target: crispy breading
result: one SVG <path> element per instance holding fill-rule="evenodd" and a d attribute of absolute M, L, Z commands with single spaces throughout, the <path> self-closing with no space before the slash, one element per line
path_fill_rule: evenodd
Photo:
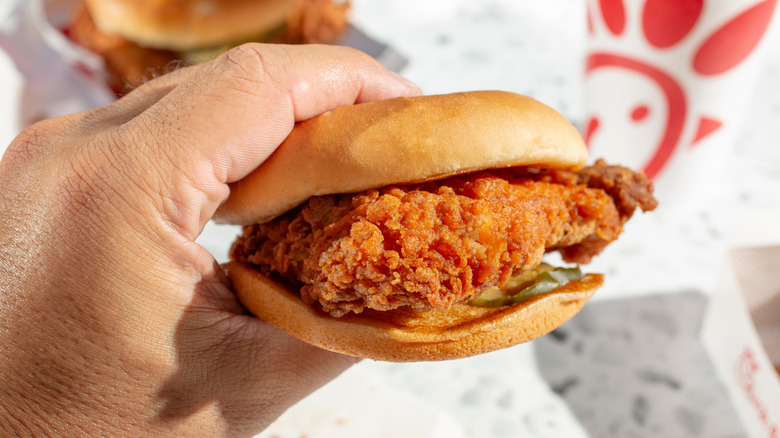
<path fill-rule="evenodd" d="M 329 0 L 300 0 L 298 5 L 287 21 L 285 28 L 281 34 L 273 38 L 273 42 L 277 42 L 285 44 L 311 44 L 332 43 L 343 35 L 348 25 L 347 13 L 352 5 L 347 1 L 340 2 Z"/>
<path fill-rule="evenodd" d="M 526 168 L 476 173 L 413 186 L 394 186 L 352 195 L 315 196 L 302 206 L 266 224 L 247 226 L 232 248 L 232 257 L 301 284 L 301 296 L 306 303 L 318 302 L 323 310 L 335 316 L 368 308 L 386 310 L 407 306 L 417 310 L 448 307 L 475 297 L 491 286 L 504 284 L 514 271 L 532 269 L 540 263 L 546 251 L 560 249 L 567 260 L 584 264 L 620 234 L 624 223 L 638 206 L 644 209 L 655 208 L 651 185 L 644 177 L 627 170 L 629 178 L 615 178 L 621 168 L 601 163 L 576 173 Z M 622 193 L 623 197 L 613 198 L 614 193 Z"/>

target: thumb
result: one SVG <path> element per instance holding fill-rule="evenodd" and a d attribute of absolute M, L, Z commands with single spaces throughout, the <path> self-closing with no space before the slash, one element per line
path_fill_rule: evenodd
<path fill-rule="evenodd" d="M 198 287 L 198 291 L 177 325 L 175 339 L 177 370 L 165 383 L 160 395 L 163 405 L 160 411 L 160 420 L 167 421 L 190 417 L 211 407 L 219 408 L 223 428 L 229 436 L 251 436 L 263 430 L 288 408 L 356 363 L 359 359 L 331 352 L 306 344 L 262 320 L 242 312 L 224 277 L 218 274 L 213 279 L 203 281 Z"/>
<path fill-rule="evenodd" d="M 125 125 L 130 129 L 152 132 L 151 139 L 164 139 L 153 143 L 150 139 L 145 146 L 159 157 L 161 179 L 175 182 L 176 190 L 163 196 L 173 205 L 187 208 L 166 209 L 164 215 L 189 238 L 196 236 L 220 204 L 229 195 L 228 183 L 241 179 L 263 162 L 288 135 L 296 122 L 310 118 L 340 106 L 398 96 L 419 94 L 420 90 L 387 69 L 364 53 L 343 47 L 327 46 L 282 46 L 247 44 L 233 49 L 215 60 L 175 77 L 178 84 L 137 117 Z"/>

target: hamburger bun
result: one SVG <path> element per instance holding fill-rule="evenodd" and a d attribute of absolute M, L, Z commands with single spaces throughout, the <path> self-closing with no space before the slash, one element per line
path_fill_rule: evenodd
<path fill-rule="evenodd" d="M 504 91 L 478 91 L 451 94 L 392 99 L 339 108 L 298 124 L 273 155 L 250 175 L 231 185 L 231 195 L 216 213 L 215 221 L 244 225 L 265 222 L 291 209 L 311 197 L 326 194 L 349 193 L 401 183 L 416 183 L 484 169 L 530 165 L 538 165 L 569 169 L 581 168 L 587 161 L 587 149 L 578 131 L 556 111 L 531 98 Z"/>
<path fill-rule="evenodd" d="M 168 72 L 182 65 L 195 65 L 215 58 L 233 47 L 252 41 L 281 44 L 334 44 L 349 28 L 347 15 L 350 5 L 348 0 L 86 0 L 77 3 L 66 32 L 72 41 L 102 58 L 104 62 L 107 83 L 117 96 L 121 96 L 152 78 Z"/>
<path fill-rule="evenodd" d="M 250 175 L 232 185 L 230 197 L 218 210 L 215 218 L 221 222 L 245 225 L 269 221 L 315 196 L 327 194 L 352 193 L 393 184 L 417 183 L 485 169 L 532 165 L 575 170 L 583 167 L 587 158 L 586 148 L 577 130 L 558 113 L 533 99 L 508 92 L 484 91 L 386 100 L 339 108 L 298 124 L 274 154 Z M 478 307 L 463 303 L 448 308 L 417 312 L 404 307 L 387 311 L 367 310 L 335 317 L 305 303 L 295 288 L 262 273 L 249 264 L 234 261 L 224 265 L 237 296 L 249 312 L 306 342 L 328 350 L 358 357 L 397 362 L 442 360 L 467 357 L 519 344 L 548 333 L 577 313 L 604 280 L 600 274 L 588 274 L 559 288 L 517 304 L 495 307 Z"/>
<path fill-rule="evenodd" d="M 436 309 L 424 312 L 401 309 L 385 312 L 370 310 L 335 318 L 304 303 L 295 292 L 243 263 L 229 262 L 224 266 L 241 303 L 254 315 L 307 343 L 331 351 L 357 357 L 381 361 L 400 362 L 434 361 L 464 358 L 524 343 L 546 334 L 559 326 L 576 314 L 603 283 L 603 274 L 586 274 L 581 280 L 568 283 L 554 291 L 515 305 L 498 307 L 478 307 L 459 303 L 447 310 Z"/>
<path fill-rule="evenodd" d="M 85 0 L 88 9 L 97 27 L 105 34 L 118 35 L 147 47 L 181 51 L 217 46 L 268 32 L 285 22 L 296 6 L 296 0 L 233 0 L 229 1 L 211 0 Z"/>

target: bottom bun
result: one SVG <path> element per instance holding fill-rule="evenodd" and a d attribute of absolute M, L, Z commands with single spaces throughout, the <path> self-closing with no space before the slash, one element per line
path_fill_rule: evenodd
<path fill-rule="evenodd" d="M 458 304 L 446 310 L 434 310 L 423 312 L 401 309 L 383 312 L 368 309 L 359 314 L 351 313 L 337 318 L 322 312 L 304 303 L 298 294 L 243 263 L 231 262 L 225 266 L 239 300 L 253 314 L 305 342 L 327 350 L 367 359 L 396 362 L 434 361 L 462 358 L 497 350 L 529 341 L 548 333 L 575 315 L 603 282 L 603 274 L 588 274 L 553 291 L 515 305 L 490 308 Z"/>

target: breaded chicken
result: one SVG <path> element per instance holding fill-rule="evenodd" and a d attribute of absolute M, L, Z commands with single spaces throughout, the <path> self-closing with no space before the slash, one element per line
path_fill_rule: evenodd
<path fill-rule="evenodd" d="M 262 271 L 301 285 L 301 298 L 309 304 L 318 302 L 324 312 L 337 316 L 366 309 L 389 310 L 404 306 L 417 310 L 444 308 L 474 298 L 490 287 L 503 284 L 514 272 L 532 269 L 538 265 L 546 251 L 559 250 L 567 261 L 585 263 L 619 235 L 625 222 L 637 207 L 648 211 L 656 207 L 651 185 L 643 176 L 625 168 L 598 163 L 579 172 L 527 168 L 480 172 L 412 186 L 395 186 L 348 195 L 331 195 L 312 198 L 303 205 L 268 223 L 246 226 L 230 252 L 233 259 L 255 265 Z"/>

